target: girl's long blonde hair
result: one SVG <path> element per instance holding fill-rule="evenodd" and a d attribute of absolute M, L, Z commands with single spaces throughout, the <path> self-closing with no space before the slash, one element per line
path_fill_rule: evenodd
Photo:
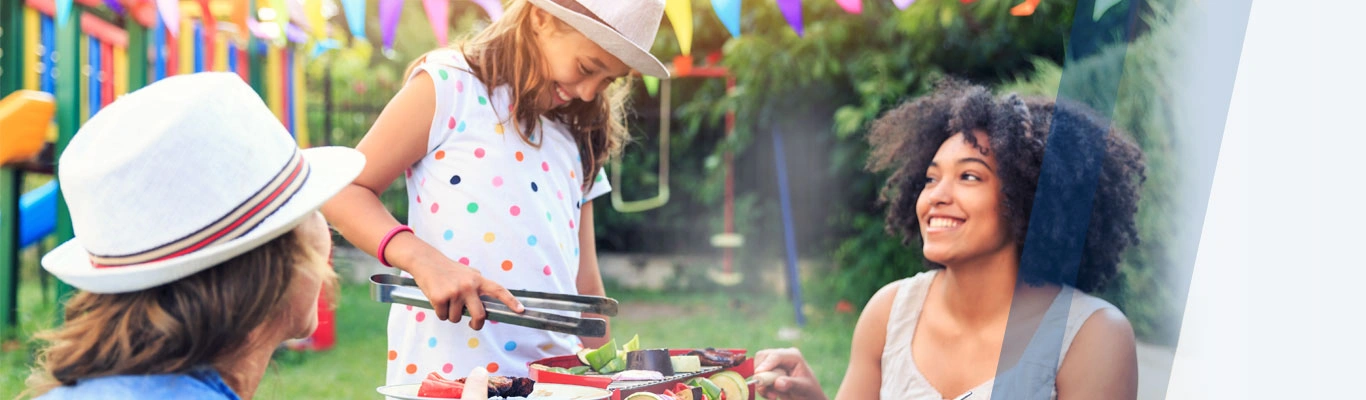
<path fill-rule="evenodd" d="M 532 16 L 538 9 L 524 0 L 513 0 L 502 17 L 472 37 L 450 46 L 462 53 L 471 67 L 471 73 L 490 89 L 506 84 L 510 86 L 512 110 L 509 121 L 521 132 L 523 141 L 533 146 L 540 146 L 528 136 L 539 128 L 539 117 L 544 116 L 567 125 L 582 155 L 583 183 L 585 187 L 591 187 L 598 169 L 629 141 L 629 133 L 625 124 L 627 102 L 630 92 L 630 79 L 622 79 L 611 85 L 591 102 L 577 101 L 559 109 L 544 109 L 536 103 L 537 94 L 553 90 L 552 83 L 543 78 L 548 75 L 541 55 L 534 39 Z M 405 77 L 411 76 L 413 72 L 426 58 L 425 54 L 409 64 Z M 562 31 L 575 29 L 547 13 Z"/>
<path fill-rule="evenodd" d="M 224 367 L 252 344 L 252 334 L 259 326 L 282 324 L 287 296 L 296 278 L 312 275 L 334 289 L 335 273 L 326 266 L 327 255 L 318 253 L 302 243 L 296 228 L 264 245 L 201 272 L 168 284 L 136 292 L 113 294 L 78 293 L 66 303 L 64 324 L 56 329 L 39 333 L 34 337 L 47 343 L 38 353 L 34 369 L 26 383 L 29 388 L 21 397 L 41 395 L 61 385 L 74 385 L 78 380 L 108 376 L 180 373 L 207 366 L 215 368 L 230 383 L 244 380 Z"/>

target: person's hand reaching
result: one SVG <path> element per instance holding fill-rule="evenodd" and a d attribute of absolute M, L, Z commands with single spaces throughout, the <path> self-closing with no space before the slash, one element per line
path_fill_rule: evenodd
<path fill-rule="evenodd" d="M 826 396 L 800 351 L 794 348 L 785 349 L 770 349 L 759 351 L 755 357 L 755 374 L 771 371 L 781 374 L 771 385 L 757 386 L 758 394 L 769 399 L 796 400 L 828 400 Z"/>

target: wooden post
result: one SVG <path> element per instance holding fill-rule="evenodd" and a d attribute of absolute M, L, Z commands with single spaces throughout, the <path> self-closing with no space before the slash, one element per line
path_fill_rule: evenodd
<path fill-rule="evenodd" d="M 268 46 L 261 40 L 251 36 L 248 42 L 249 44 L 246 52 L 248 59 L 248 69 L 251 85 L 263 100 L 267 99 L 268 91 L 266 77 L 270 72 L 267 68 L 265 62 L 265 57 L 262 50 L 264 47 L 268 51 Z"/>
<path fill-rule="evenodd" d="M 125 29 L 129 38 L 127 49 L 127 65 L 123 66 L 127 72 L 127 83 L 126 92 L 118 93 L 121 95 L 138 89 L 146 85 L 148 81 L 148 66 L 150 61 L 148 54 L 148 31 L 133 18 L 126 18 Z"/>
<path fill-rule="evenodd" d="M 14 184 L 18 174 L 11 168 L 0 168 L 0 341 L 15 335 L 14 329 L 17 325 L 17 273 L 19 265 L 18 251 L 19 237 L 18 202 L 19 191 Z M 7 2 L 0 6 L 0 98 L 14 92 L 22 83 L 22 6 L 19 2 Z"/>
<path fill-rule="evenodd" d="M 20 228 L 18 215 L 19 211 L 19 198 L 21 190 L 20 174 L 14 168 L 0 168 L 0 341 L 17 336 L 17 299 L 19 260 Z M 20 1 L 6 1 L 0 4 L 0 99 L 23 87 L 24 64 L 24 7 Z"/>
<path fill-rule="evenodd" d="M 65 25 L 56 26 L 57 34 L 57 53 L 55 94 L 58 106 L 57 111 L 58 137 L 54 157 L 58 159 L 76 133 L 80 125 L 81 71 L 81 56 L 80 51 L 82 38 L 80 22 L 83 7 L 72 7 L 70 18 Z M 55 231 L 58 242 L 64 242 L 74 237 L 70 215 L 64 196 L 59 193 L 57 224 Z M 59 319 L 63 313 L 65 301 L 74 292 L 74 288 L 62 282 L 58 282 L 56 293 Z"/>

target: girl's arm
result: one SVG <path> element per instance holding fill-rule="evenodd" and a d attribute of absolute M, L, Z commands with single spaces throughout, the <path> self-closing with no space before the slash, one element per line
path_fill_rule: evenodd
<path fill-rule="evenodd" d="M 1056 380 L 1058 400 L 1099 398 L 1110 399 L 1136 399 L 1138 378 L 1135 340 L 1131 324 L 1119 311 L 1107 308 L 1094 313 L 1085 321 L 1075 337 L 1060 367 Z"/>
<path fill-rule="evenodd" d="M 399 224 L 379 200 L 379 195 L 409 166 L 419 161 L 426 154 L 429 128 L 435 113 L 435 90 L 431 77 L 421 72 L 410 80 L 386 106 L 374 125 L 357 146 L 357 150 L 365 155 L 367 162 L 362 172 L 353 183 L 324 205 L 322 211 L 329 221 L 348 241 L 369 254 L 378 256 L 378 247 L 382 237 Z M 458 323 L 465 308 L 471 316 L 470 327 L 480 330 L 486 317 L 479 294 L 494 296 L 517 312 L 524 310 L 507 290 L 495 282 L 483 278 L 479 271 L 453 261 L 411 233 L 403 232 L 391 239 L 383 256 L 392 265 L 411 274 L 432 304 L 438 318 Z"/>
<path fill-rule="evenodd" d="M 605 296 L 605 291 L 597 260 L 595 241 L 595 230 L 593 220 L 592 200 L 582 205 L 579 230 L 580 258 L 580 264 L 576 284 L 579 294 L 598 296 Z M 580 337 L 585 348 L 597 348 L 607 343 L 611 338 L 610 321 L 609 317 L 597 314 L 584 313 L 583 318 L 600 318 L 609 321 L 607 333 L 603 338 Z"/>
<path fill-rule="evenodd" d="M 879 290 L 872 298 L 862 313 L 855 328 L 849 366 L 836 398 L 837 400 L 852 399 L 874 399 L 880 396 L 882 370 L 881 357 L 886 341 L 888 319 L 900 284 L 890 284 Z M 903 345 L 909 346 L 910 342 Z"/>

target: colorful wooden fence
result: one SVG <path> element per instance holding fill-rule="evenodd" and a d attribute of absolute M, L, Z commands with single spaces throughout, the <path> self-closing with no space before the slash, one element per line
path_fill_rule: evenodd
<path fill-rule="evenodd" d="M 308 146 L 305 124 L 299 123 L 304 105 L 303 56 L 302 46 L 286 41 L 268 41 L 253 37 L 249 28 L 236 21 L 242 21 L 241 7 L 255 7 L 252 0 L 184 1 L 177 21 L 163 21 L 151 0 L 120 1 L 122 12 L 109 9 L 102 0 L 75 0 L 64 25 L 58 22 L 55 0 L 13 0 L 0 2 L 0 98 L 22 88 L 52 93 L 57 99 L 57 115 L 47 136 L 54 145 L 55 160 L 84 122 L 121 96 L 167 76 L 204 71 L 235 72 L 253 86 L 302 146 Z M 9 166 L 0 167 L 0 339 L 16 335 L 19 238 L 19 204 L 23 171 Z M 66 204 L 59 197 L 54 234 L 60 242 L 73 237 Z M 68 286 L 58 285 L 59 300 L 71 292 Z M 173 35 L 166 25 L 177 24 L 180 35 Z"/>

